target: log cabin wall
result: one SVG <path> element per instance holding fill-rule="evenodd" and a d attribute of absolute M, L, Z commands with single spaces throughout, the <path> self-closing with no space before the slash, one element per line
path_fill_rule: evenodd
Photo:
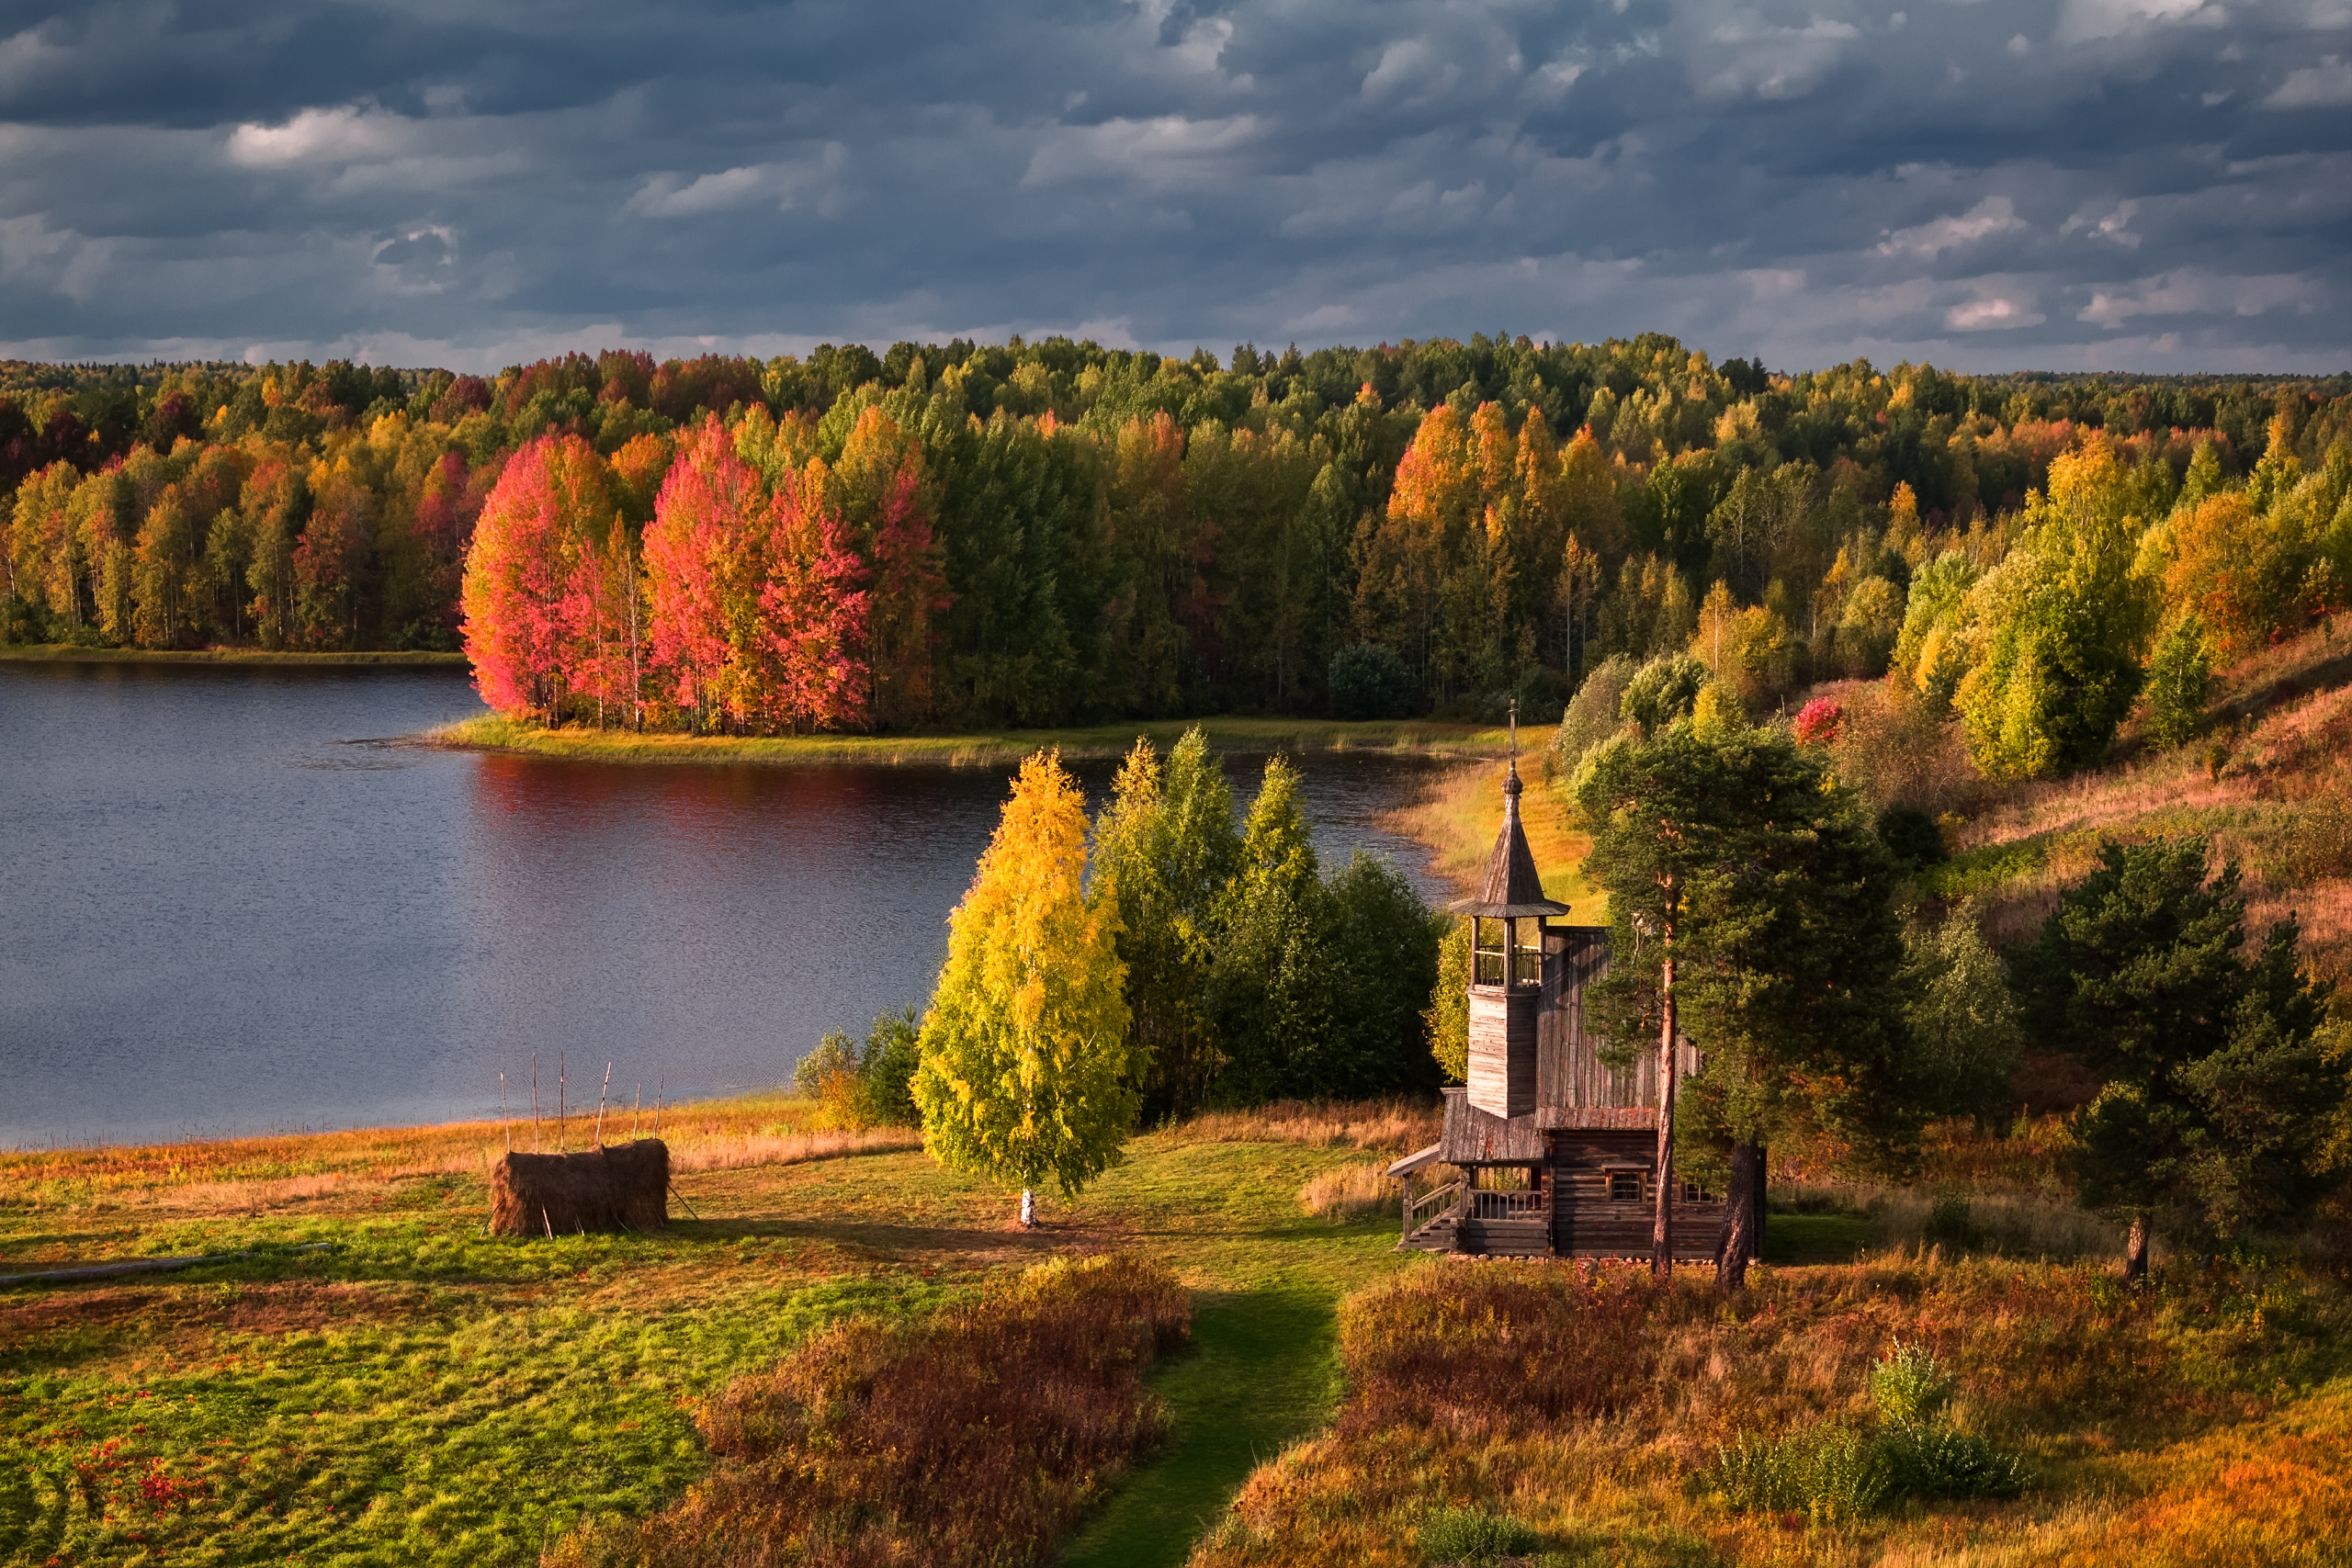
<path fill-rule="evenodd" d="M 1549 1189 L 1552 1251 L 1560 1256 L 1647 1258 L 1651 1254 L 1655 1216 L 1655 1190 L 1651 1180 L 1656 1153 L 1656 1129 L 1587 1128 L 1547 1134 L 1546 1185 Z M 1678 1195 L 1672 1205 L 1673 1255 L 1678 1260 L 1713 1260 L 1719 1244 L 1726 1207 L 1717 1194 L 1698 1201 Z M 1612 1191 L 1612 1179 L 1630 1178 L 1631 1197 Z"/>
<path fill-rule="evenodd" d="M 1590 1111 L 1645 1110 L 1654 1114 L 1658 1102 L 1657 1054 L 1653 1041 L 1635 1045 L 1624 1068 L 1612 1068 L 1600 1059 L 1601 1043 L 1587 1022 L 1585 989 L 1606 974 L 1610 960 L 1604 927 L 1555 927 L 1547 929 L 1537 1048 L 1536 1112 L 1539 1126 L 1548 1129 L 1575 1126 L 1591 1121 Z M 1686 1077 L 1695 1075 L 1700 1066 L 1698 1051 L 1686 1039 L 1680 1045 L 1677 1072 Z"/>

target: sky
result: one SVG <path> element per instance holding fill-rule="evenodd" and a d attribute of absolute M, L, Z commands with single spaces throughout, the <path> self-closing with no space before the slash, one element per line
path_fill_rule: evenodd
<path fill-rule="evenodd" d="M 639 0 L 83 0 L 71 6 L 0 0 L 0 356 L 43 359 L 345 357 L 480 370 L 580 347 L 797 354 L 816 344 L 1069 334 L 1170 353 L 1498 333 L 1584 342 L 1654 330 L 1780 369 L 1911 358 L 1962 369 L 2343 372 L 2352 364 L 2352 0 L 1611 0 L 1567 6 L 1365 0 L 1050 0 L 648 5 Z"/>

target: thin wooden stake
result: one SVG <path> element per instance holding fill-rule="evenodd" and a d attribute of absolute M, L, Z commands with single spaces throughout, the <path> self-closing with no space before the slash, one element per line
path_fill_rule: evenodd
<path fill-rule="evenodd" d="M 502 1070 L 500 1074 L 502 1095 L 502 1121 L 504 1131 L 505 1148 L 508 1153 L 512 1153 L 511 1118 L 508 1109 L 508 1100 L 506 1077 Z"/>
<path fill-rule="evenodd" d="M 662 1100 L 662 1087 L 666 1078 L 657 1077 L 657 1102 L 656 1116 L 653 1130 L 654 1136 L 659 1138 L 661 1128 L 661 1118 Z"/>
<path fill-rule="evenodd" d="M 532 1055 L 532 1105 L 534 1120 L 532 1151 L 535 1155 L 540 1152 L 540 1116 L 537 1055 L 535 1051 Z"/>
<path fill-rule="evenodd" d="M 568 1152 L 566 1139 L 566 1103 L 565 1100 L 566 1079 L 566 1057 L 564 1053 L 560 1051 L 559 1057 L 559 1154 Z"/>
<path fill-rule="evenodd" d="M 600 1097 L 596 1125 L 595 1139 L 596 1146 L 602 1148 L 601 1129 L 608 1096 L 610 1078 L 613 1065 L 609 1060 L 604 1078 L 604 1085 L 600 1092 Z"/>
<path fill-rule="evenodd" d="M 633 1103 L 630 1139 L 635 1142 L 638 1134 L 639 1115 L 641 1110 L 641 1082 L 635 1085 L 635 1098 Z"/>

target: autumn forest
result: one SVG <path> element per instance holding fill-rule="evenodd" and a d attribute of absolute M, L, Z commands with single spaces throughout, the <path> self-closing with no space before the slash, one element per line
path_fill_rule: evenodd
<path fill-rule="evenodd" d="M 1220 712 L 1494 717 L 1510 698 L 1548 717 L 1602 660 L 1689 653 L 1759 714 L 1816 680 L 1904 670 L 1960 711 L 1987 773 L 2034 773 L 2095 754 L 2162 663 L 2236 655 L 2344 603 L 2352 570 L 2352 380 L 1951 375 L 1921 364 L 1781 374 L 1654 335 L 1583 346 L 1484 337 L 1181 360 L 1067 342 L 821 347 L 802 360 L 568 355 L 481 377 L 344 365 L 0 366 L 0 485 L 11 487 L 0 637 L 148 648 L 465 649 L 492 705 L 553 723 L 755 733 L 1035 725 Z"/>

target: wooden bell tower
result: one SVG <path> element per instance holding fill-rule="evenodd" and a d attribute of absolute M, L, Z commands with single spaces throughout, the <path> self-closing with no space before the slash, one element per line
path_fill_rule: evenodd
<path fill-rule="evenodd" d="M 1473 964 L 1468 993 L 1467 1096 L 1470 1105 L 1501 1119 L 1525 1116 L 1536 1111 L 1539 1020 L 1543 993 L 1545 919 L 1568 913 L 1567 907 L 1546 898 L 1521 827 L 1519 805 L 1523 787 L 1516 770 L 1516 703 L 1511 708 L 1511 757 L 1504 782 L 1504 820 L 1485 867 L 1478 894 L 1453 906 L 1472 919 Z"/>

